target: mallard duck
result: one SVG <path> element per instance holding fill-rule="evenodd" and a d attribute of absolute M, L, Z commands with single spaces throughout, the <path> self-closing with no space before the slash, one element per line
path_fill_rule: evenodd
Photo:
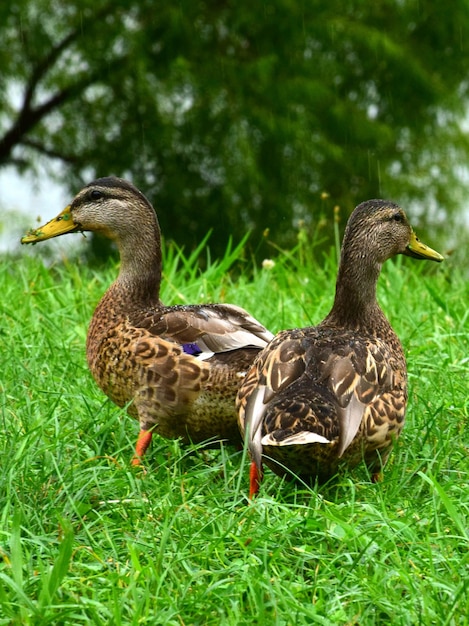
<path fill-rule="evenodd" d="M 198 443 L 216 439 L 241 444 L 235 405 L 235 397 L 239 384 L 258 351 L 266 345 L 273 335 L 244 309 L 234 305 L 220 304 L 165 306 L 159 298 L 162 269 L 160 230 L 155 210 L 145 196 L 131 183 L 117 177 L 107 177 L 95 180 L 81 190 L 67 207 L 55 218 L 22 238 L 22 243 L 34 243 L 68 233 L 87 231 L 100 233 L 116 242 L 120 255 L 120 269 L 117 279 L 108 289 L 96 308 L 88 330 L 86 350 L 88 364 L 95 381 L 107 396 L 120 407 L 128 406 L 127 412 L 139 421 L 141 426 L 132 463 L 138 466 L 154 434 Z"/>
<path fill-rule="evenodd" d="M 237 400 L 240 428 L 245 437 L 252 460 L 251 467 L 250 498 L 258 492 L 263 460 L 277 475 L 296 476 L 303 480 L 324 482 L 336 474 L 342 464 L 351 467 L 364 460 L 374 480 L 379 479 L 394 441 L 399 435 L 404 424 L 407 400 L 407 383 L 406 362 L 400 341 L 377 303 L 376 286 L 383 262 L 398 254 L 441 262 L 444 257 L 418 240 L 403 210 L 395 203 L 382 200 L 371 200 L 358 205 L 349 219 L 344 235 L 333 306 L 326 318 L 318 326 L 282 331 L 259 353 L 239 389 Z"/>

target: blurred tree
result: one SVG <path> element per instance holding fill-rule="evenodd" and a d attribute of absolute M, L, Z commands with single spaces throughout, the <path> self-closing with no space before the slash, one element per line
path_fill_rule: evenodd
<path fill-rule="evenodd" d="M 466 112 L 469 51 L 469 2 L 457 0 L 450 6 L 441 0 L 324 1 L 274 0 L 264 2 L 217 0 L 158 2 L 151 0 L 17 0 L 0 6 L 0 165 L 16 165 L 19 171 L 61 164 L 61 175 L 72 193 L 96 176 L 115 174 L 131 178 L 155 204 L 165 235 L 182 243 L 194 244 L 212 227 L 211 249 L 216 253 L 224 249 L 229 234 L 238 240 L 248 228 L 256 229 L 255 244 L 266 227 L 279 245 L 291 242 L 299 219 L 306 229 L 332 216 L 332 207 L 339 204 L 347 214 L 359 200 L 384 195 L 403 203 L 414 200 L 426 207 L 421 220 L 443 208 L 450 216 L 463 206 L 460 164 L 468 161 L 469 144 L 459 125 Z"/>

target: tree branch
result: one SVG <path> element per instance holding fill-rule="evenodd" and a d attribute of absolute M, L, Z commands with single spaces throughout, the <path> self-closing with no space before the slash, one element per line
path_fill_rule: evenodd
<path fill-rule="evenodd" d="M 37 141 L 25 138 L 22 142 L 24 145 L 33 149 L 40 154 L 51 158 L 60 160 L 71 165 L 78 163 L 78 159 L 73 155 L 69 154 L 65 154 L 56 150 L 51 149 L 42 144 Z"/>
<path fill-rule="evenodd" d="M 80 24 L 77 28 L 64 37 L 57 45 L 53 47 L 45 57 L 39 61 L 33 70 L 24 95 L 22 110 L 28 110 L 31 106 L 37 86 L 41 80 L 53 66 L 64 50 L 68 49 L 77 38 L 83 34 L 83 24 Z M 93 16 L 93 20 L 104 18 L 105 16 L 113 10 L 111 4 L 104 7 Z"/>
<path fill-rule="evenodd" d="M 100 77 L 100 73 L 96 72 L 90 76 L 84 77 L 75 84 L 65 88 L 58 92 L 46 101 L 34 108 L 32 105 L 38 86 L 60 57 L 83 32 L 83 24 L 68 34 L 41 59 L 35 66 L 26 87 L 22 105 L 16 120 L 0 141 L 0 164 L 7 163 L 11 158 L 11 154 L 15 146 L 21 143 L 26 135 L 43 119 L 52 111 L 58 108 Z M 91 17 L 94 21 L 103 18 L 113 10 L 112 5 L 108 4 Z M 120 58 L 118 62 L 123 62 Z"/>
<path fill-rule="evenodd" d="M 14 147 L 25 142 L 25 138 L 29 132 L 51 112 L 58 109 L 68 101 L 84 91 L 86 88 L 99 80 L 101 76 L 101 72 L 96 72 L 92 74 L 84 76 L 75 83 L 61 90 L 39 105 L 35 108 L 29 108 L 23 109 L 12 127 L 4 135 L 0 142 L 0 164 L 5 163 L 10 159 L 11 153 Z M 105 68 L 107 72 L 115 66 L 119 66 L 125 61 L 125 57 L 116 59 Z"/>

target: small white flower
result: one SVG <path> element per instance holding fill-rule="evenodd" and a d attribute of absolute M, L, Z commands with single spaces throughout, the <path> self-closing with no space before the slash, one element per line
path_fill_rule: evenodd
<path fill-rule="evenodd" d="M 272 269 L 275 266 L 275 262 L 271 259 L 264 259 L 262 262 L 262 268 L 268 270 Z"/>

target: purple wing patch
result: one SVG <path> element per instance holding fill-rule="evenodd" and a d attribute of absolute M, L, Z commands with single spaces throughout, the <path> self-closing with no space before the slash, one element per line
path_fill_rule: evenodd
<path fill-rule="evenodd" d="M 187 343 L 182 345 L 182 348 L 185 353 L 195 356 L 197 356 L 202 353 L 202 351 L 196 343 Z"/>

